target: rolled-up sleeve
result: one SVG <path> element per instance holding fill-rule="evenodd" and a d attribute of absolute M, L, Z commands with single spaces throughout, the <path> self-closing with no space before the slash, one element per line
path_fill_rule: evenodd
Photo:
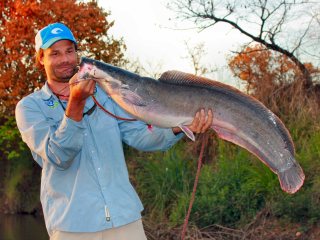
<path fill-rule="evenodd" d="M 26 143 L 31 150 L 33 155 L 37 155 L 40 156 L 38 163 L 43 167 L 43 160 L 53 164 L 56 168 L 61 170 L 66 169 L 71 165 L 74 158 L 80 152 L 83 142 L 83 132 L 84 128 L 81 122 L 76 122 L 63 115 L 62 119 L 58 120 L 45 116 L 41 109 L 33 99 L 25 98 L 18 103 L 16 109 L 16 117 L 17 125 L 21 133 L 23 141 Z"/>

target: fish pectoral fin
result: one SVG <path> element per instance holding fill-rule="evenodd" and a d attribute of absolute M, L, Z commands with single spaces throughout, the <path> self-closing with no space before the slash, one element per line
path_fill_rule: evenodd
<path fill-rule="evenodd" d="M 193 141 L 195 141 L 195 137 L 193 133 L 187 126 L 179 125 L 179 128 L 185 133 L 187 137 L 191 139 Z"/>
<path fill-rule="evenodd" d="M 147 106 L 147 104 L 139 95 L 134 92 L 127 89 L 121 89 L 121 95 L 124 100 L 130 104 L 138 106 Z"/>

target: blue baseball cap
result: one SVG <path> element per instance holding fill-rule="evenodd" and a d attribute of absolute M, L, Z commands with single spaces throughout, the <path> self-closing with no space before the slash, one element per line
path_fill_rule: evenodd
<path fill-rule="evenodd" d="M 70 29 L 65 25 L 61 23 L 53 23 L 43 28 L 36 34 L 35 41 L 35 48 L 37 52 L 38 52 L 40 48 L 42 49 L 46 49 L 50 47 L 51 45 L 60 40 L 69 40 L 77 44 L 76 40 L 73 35 Z"/>

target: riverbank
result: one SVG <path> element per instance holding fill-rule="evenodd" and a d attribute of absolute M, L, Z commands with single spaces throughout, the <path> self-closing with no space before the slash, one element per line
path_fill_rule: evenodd
<path fill-rule="evenodd" d="M 320 240 L 320 226 L 316 226 L 309 228 L 300 224 L 290 223 L 291 224 L 286 223 L 280 219 L 270 218 L 266 212 L 262 212 L 257 215 L 254 221 L 247 225 L 239 229 L 235 229 L 218 225 L 214 225 L 200 229 L 195 226 L 189 226 L 188 235 L 188 240 L 200 240 L 204 239 L 208 240 L 212 239 L 219 240 L 275 240 Z M 46 230 L 43 218 L 43 216 L 37 216 L 22 214 L 0 214 L 0 240 L 25 240 L 29 239 L 42 240 L 50 240 Z M 146 217 L 143 221 L 148 240 L 167 240 L 169 239 L 176 240 L 180 239 L 181 227 L 171 227 L 164 223 L 152 223 Z"/>
<path fill-rule="evenodd" d="M 25 240 L 29 239 L 40 240 L 48 240 L 49 238 L 45 226 L 43 216 L 36 216 L 28 214 L 0 214 L 0 240 Z"/>

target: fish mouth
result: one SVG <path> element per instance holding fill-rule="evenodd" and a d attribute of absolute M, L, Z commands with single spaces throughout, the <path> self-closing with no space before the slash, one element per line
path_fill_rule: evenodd
<path fill-rule="evenodd" d="M 78 72 L 78 78 L 81 79 L 85 80 L 88 79 L 96 79 L 95 74 L 95 67 L 93 65 L 85 63 L 84 63 L 80 65 L 80 68 Z"/>
<path fill-rule="evenodd" d="M 92 78 L 90 77 L 91 75 L 87 72 L 83 73 L 79 73 L 79 79 L 83 79 L 84 80 Z"/>

